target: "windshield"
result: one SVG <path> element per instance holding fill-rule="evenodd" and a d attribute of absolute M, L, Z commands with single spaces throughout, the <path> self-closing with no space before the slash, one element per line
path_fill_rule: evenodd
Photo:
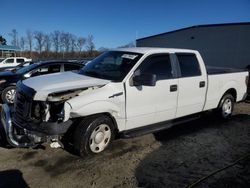
<path fill-rule="evenodd" d="M 28 66 L 32 64 L 34 64 L 34 62 L 24 62 L 26 63 L 22 63 L 18 65 L 11 70 L 13 72 L 17 72 L 18 69 Z"/>
<path fill-rule="evenodd" d="M 129 52 L 115 51 L 110 51 L 104 53 L 95 59 L 88 63 L 81 69 L 79 73 L 88 76 L 105 79 L 115 81 L 115 82 L 122 81 L 124 78 L 136 63 L 142 56 L 142 54 Z"/>

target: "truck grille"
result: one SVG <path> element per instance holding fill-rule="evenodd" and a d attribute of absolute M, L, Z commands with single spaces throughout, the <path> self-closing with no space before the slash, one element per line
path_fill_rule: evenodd
<path fill-rule="evenodd" d="M 14 115 L 13 117 L 15 122 L 19 124 L 21 124 L 30 120 L 30 111 L 32 102 L 31 100 L 33 99 L 28 99 L 26 95 L 23 93 L 19 91 L 17 91 L 16 96 L 16 98 L 14 106 Z"/>
<path fill-rule="evenodd" d="M 32 89 L 27 87 L 22 84 L 18 84 L 16 93 L 14 105 L 13 122 L 16 124 L 24 126 L 31 121 L 31 114 L 30 116 L 31 110 L 32 102 L 34 94 L 31 90 Z M 30 89 L 28 90 L 26 89 Z"/>

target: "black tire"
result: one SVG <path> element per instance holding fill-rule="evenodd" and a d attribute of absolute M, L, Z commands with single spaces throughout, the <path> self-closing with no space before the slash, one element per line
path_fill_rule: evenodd
<path fill-rule="evenodd" d="M 14 90 L 15 91 L 16 91 L 16 87 L 14 86 L 10 86 L 6 88 L 3 90 L 1 97 L 3 102 L 3 103 L 7 103 L 10 104 L 14 102 L 14 95 L 13 98 L 9 98 L 8 95 L 8 93 Z"/>
<path fill-rule="evenodd" d="M 74 137 L 74 149 L 76 153 L 82 157 L 86 157 L 87 156 L 96 154 L 101 152 L 107 148 L 113 140 L 114 138 L 114 126 L 112 121 L 108 116 L 104 115 L 96 115 L 88 117 L 87 117 L 82 120 L 77 126 L 75 130 Z M 110 137 L 105 137 L 107 136 L 110 131 Z"/>
<path fill-rule="evenodd" d="M 220 102 L 219 106 L 217 110 L 218 115 L 224 119 L 227 119 L 231 117 L 234 109 L 234 105 L 235 101 L 234 97 L 230 94 L 225 94 L 222 98 Z"/>

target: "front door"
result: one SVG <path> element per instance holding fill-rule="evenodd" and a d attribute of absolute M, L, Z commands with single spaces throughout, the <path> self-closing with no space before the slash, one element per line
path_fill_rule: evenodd
<path fill-rule="evenodd" d="M 148 57 L 140 64 L 134 73 L 134 75 L 147 74 L 155 74 L 157 79 L 155 86 L 132 86 L 131 81 L 132 83 L 133 76 L 126 81 L 126 112 L 127 116 L 126 120 L 126 130 L 132 129 L 151 124 L 172 119 L 175 117 L 177 102 L 178 88 L 178 79 L 174 78 L 174 73 L 173 73 L 169 54 L 156 54 Z"/>

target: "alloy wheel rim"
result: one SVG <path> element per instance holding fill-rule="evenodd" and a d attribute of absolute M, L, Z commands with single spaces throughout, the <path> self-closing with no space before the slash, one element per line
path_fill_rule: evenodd
<path fill-rule="evenodd" d="M 13 103 L 14 101 L 15 96 L 16 92 L 16 90 L 14 89 L 10 89 L 12 90 L 8 90 L 6 93 L 6 96 L 5 97 L 7 102 L 9 103 Z"/>

